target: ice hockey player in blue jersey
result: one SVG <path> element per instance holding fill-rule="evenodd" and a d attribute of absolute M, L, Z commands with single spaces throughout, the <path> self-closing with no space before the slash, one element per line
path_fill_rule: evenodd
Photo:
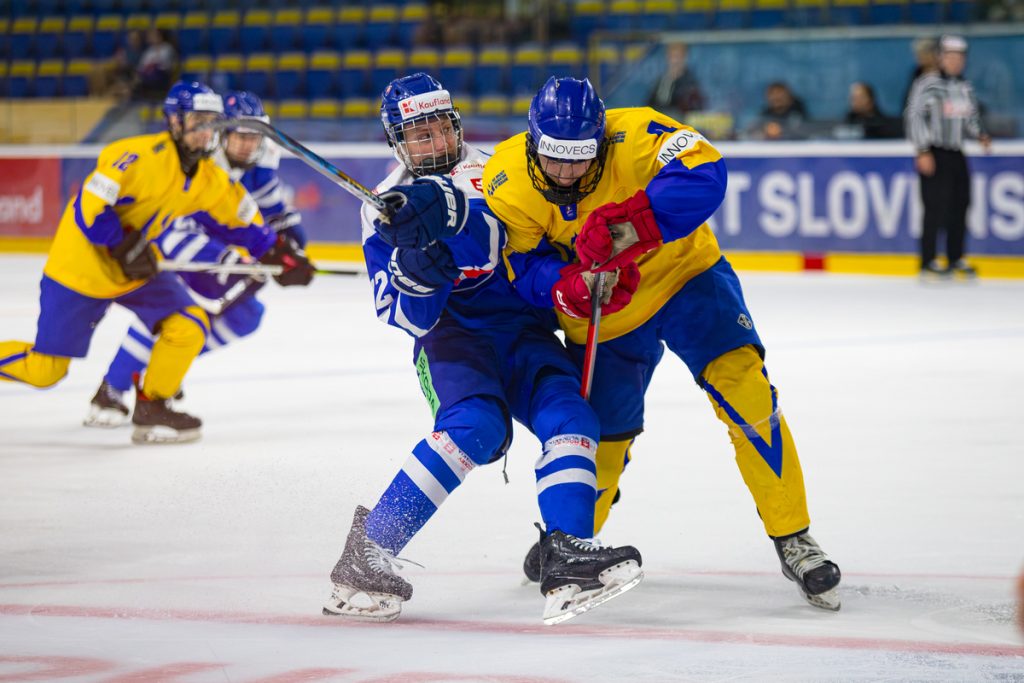
<path fill-rule="evenodd" d="M 277 172 L 280 158 L 279 148 L 267 142 L 261 133 L 244 127 L 245 120 L 269 121 L 260 98 L 249 92 L 230 92 L 223 97 L 224 117 L 240 124 L 225 129 L 213 154 L 214 161 L 230 175 L 232 181 L 240 183 L 255 201 L 266 224 L 276 231 L 281 260 L 288 270 L 276 278 L 281 285 L 307 285 L 312 277 L 312 268 L 304 254 L 306 238 L 301 226 L 301 216 L 285 204 Z M 250 276 L 181 273 L 195 301 L 209 313 L 210 327 L 202 353 L 214 350 L 253 333 L 261 322 L 265 306 L 255 297 L 267 280 Z M 135 320 L 130 327 L 90 405 L 84 425 L 96 427 L 118 427 L 127 420 L 128 410 L 122 397 L 149 362 L 155 337 L 140 320 Z M 197 217 L 169 225 L 154 241 L 164 257 L 178 262 L 237 263 L 245 258 L 242 253 L 220 239 L 216 227 Z"/>
<path fill-rule="evenodd" d="M 591 407 L 579 396 L 580 373 L 553 331 L 555 323 L 549 312 L 526 303 L 512 289 L 503 266 L 504 227 L 487 209 L 479 185 L 485 158 L 463 143 L 461 120 L 448 92 L 432 77 L 419 73 L 394 80 L 383 93 L 381 115 L 388 139 L 401 165 L 378 186 L 380 196 L 400 209 L 387 221 L 374 208 L 363 208 L 363 247 L 378 317 L 414 337 L 413 358 L 423 393 L 434 415 L 434 430 L 419 442 L 372 510 L 358 506 L 343 553 L 332 572 L 333 592 L 323 614 L 364 620 L 391 621 L 399 616 L 402 602 L 412 598 L 412 586 L 395 572 L 397 556 L 473 468 L 501 459 L 510 444 L 513 418 L 532 430 L 543 447 L 535 468 L 539 508 L 543 520 L 541 593 L 546 597 L 543 620 L 549 624 L 567 620 L 635 586 L 642 577 L 640 554 L 631 546 L 605 547 L 592 538 L 596 495 L 594 458 L 600 429 Z"/>

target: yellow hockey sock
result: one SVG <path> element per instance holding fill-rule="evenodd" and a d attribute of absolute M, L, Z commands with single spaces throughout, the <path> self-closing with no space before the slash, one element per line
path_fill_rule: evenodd
<path fill-rule="evenodd" d="M 626 441 L 602 441 L 599 445 L 596 455 L 598 496 L 595 508 L 594 532 L 595 536 L 601 530 L 609 515 L 611 506 L 619 487 L 619 479 L 626 465 L 631 458 L 630 447 L 633 439 Z"/>
<path fill-rule="evenodd" d="M 174 313 L 161 323 L 158 336 L 154 344 L 149 364 L 146 371 L 143 384 L 143 393 L 151 399 L 165 399 L 173 397 L 177 392 L 193 360 L 198 356 L 204 345 L 209 324 L 206 313 L 198 307 L 188 307 L 184 313 Z"/>

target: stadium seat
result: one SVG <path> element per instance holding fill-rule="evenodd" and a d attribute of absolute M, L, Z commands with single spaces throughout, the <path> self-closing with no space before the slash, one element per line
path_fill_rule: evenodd
<path fill-rule="evenodd" d="M 788 4 L 788 0 L 754 0 L 753 8 L 751 14 L 751 27 L 756 28 L 774 28 L 784 26 L 787 20 Z"/>
<path fill-rule="evenodd" d="M 239 28 L 241 21 L 241 14 L 235 10 L 220 10 L 213 15 L 209 30 L 209 47 L 212 54 L 221 54 L 233 52 L 239 49 Z"/>
<path fill-rule="evenodd" d="M 365 7 L 357 6 L 344 6 L 339 9 L 337 15 L 337 22 L 334 28 L 334 44 L 341 51 L 349 50 L 359 46 L 363 45 L 363 35 L 367 14 Z"/>
<path fill-rule="evenodd" d="M 8 52 L 14 59 L 31 57 L 34 53 L 34 44 L 39 20 L 34 16 L 15 17 L 9 29 L 8 42 Z"/>
<path fill-rule="evenodd" d="M 588 57 L 588 76 L 600 92 L 609 82 L 619 68 L 621 61 L 621 49 L 613 43 L 601 43 L 591 48 Z M 596 68 L 597 72 L 592 71 Z"/>
<path fill-rule="evenodd" d="M 717 10 L 714 15 L 713 22 L 714 28 L 726 30 L 735 30 L 747 27 L 751 20 L 752 0 L 719 0 Z"/>
<path fill-rule="evenodd" d="M 421 47 L 411 50 L 408 54 L 407 67 L 408 73 L 425 72 L 437 78 L 441 58 L 440 53 L 436 48 L 430 47 Z"/>
<path fill-rule="evenodd" d="M 377 116 L 379 104 L 376 99 L 371 99 L 363 97 L 356 97 L 354 98 L 347 98 L 342 101 L 342 116 L 346 118 L 358 118 L 363 119 Z"/>
<path fill-rule="evenodd" d="M 306 100 L 289 99 L 291 100 L 283 100 L 278 102 L 276 114 L 276 118 L 285 119 L 300 119 L 308 117 L 309 108 Z"/>
<path fill-rule="evenodd" d="M 215 75 L 211 75 L 210 80 L 229 89 L 239 89 L 241 86 L 244 61 L 242 55 L 238 53 L 226 53 L 215 57 L 214 60 L 213 70 Z"/>
<path fill-rule="evenodd" d="M 506 79 L 511 59 L 507 46 L 497 45 L 484 48 L 478 53 L 475 73 L 476 81 L 474 85 L 477 94 L 485 94 L 503 92 L 506 87 Z"/>
<path fill-rule="evenodd" d="M 475 114 L 475 103 L 471 94 L 464 92 L 455 92 L 449 91 L 451 94 L 453 106 L 457 109 L 462 117 L 467 117 Z"/>
<path fill-rule="evenodd" d="M 442 53 L 440 65 L 437 71 L 438 77 L 442 84 L 451 91 L 462 91 L 473 92 L 476 87 L 473 76 L 474 51 L 468 47 L 457 46 L 448 48 Z"/>
<path fill-rule="evenodd" d="M 342 104 L 341 100 L 333 99 L 317 99 L 310 102 L 309 115 L 312 118 L 325 119 L 336 119 L 340 117 L 342 113 Z"/>
<path fill-rule="evenodd" d="M 405 71 L 406 61 L 406 54 L 403 49 L 395 48 L 386 48 L 378 51 L 374 56 L 370 76 L 372 93 L 381 93 L 389 83 Z"/>
<path fill-rule="evenodd" d="M 792 0 L 792 6 L 790 11 L 791 21 L 790 23 L 798 27 L 808 27 L 821 26 L 827 24 L 828 6 L 828 0 Z"/>
<path fill-rule="evenodd" d="M 510 78 L 510 87 L 513 94 L 528 92 L 534 93 L 543 84 L 542 71 L 544 67 L 544 50 L 539 44 L 529 43 L 520 46 L 514 51 L 509 74 Z"/>
<path fill-rule="evenodd" d="M 242 53 L 247 54 L 264 50 L 268 44 L 268 34 L 272 16 L 269 10 L 262 9 L 249 9 L 243 17 L 242 25 L 239 33 L 240 49 Z"/>
<path fill-rule="evenodd" d="M 277 52 L 281 52 L 303 47 L 298 44 L 301 33 L 300 29 L 303 17 L 300 9 L 289 8 L 276 10 L 269 30 L 270 42 L 270 50 Z"/>
<path fill-rule="evenodd" d="M 32 93 L 33 83 L 35 75 L 37 64 L 34 60 L 14 60 L 10 62 L 7 79 L 8 83 L 8 96 L 14 98 L 29 97 Z"/>
<path fill-rule="evenodd" d="M 177 38 L 180 55 L 189 55 L 195 53 L 207 53 L 207 34 L 209 27 L 209 16 L 204 12 L 193 11 L 185 14 Z"/>
<path fill-rule="evenodd" d="M 343 53 L 341 69 L 339 73 L 339 82 L 342 91 L 347 97 L 356 96 L 364 96 L 370 94 L 369 83 L 369 70 L 372 58 L 369 52 L 365 50 L 350 50 Z"/>
<path fill-rule="evenodd" d="M 875 24 L 889 24 L 904 23 L 907 19 L 907 10 L 908 0 L 872 0 L 869 13 L 870 23 Z"/>
<path fill-rule="evenodd" d="M 919 24 L 932 24 L 939 23 L 943 19 L 947 3 L 945 0 L 911 0 L 909 8 L 911 22 Z"/>
<path fill-rule="evenodd" d="M 304 96 L 304 78 L 307 65 L 307 58 L 304 52 L 290 52 L 279 55 L 277 59 L 275 74 L 276 94 L 279 99 L 292 99 Z"/>
<path fill-rule="evenodd" d="M 144 13 L 132 13 L 125 16 L 124 28 L 125 32 L 136 30 L 144 32 L 154 25 L 154 19 L 150 14 Z M 161 17 L 163 22 L 155 27 L 171 32 L 176 31 L 180 25 L 180 15 L 176 13 L 164 13 Z"/>
<path fill-rule="evenodd" d="M 577 78 L 582 78 L 584 74 L 583 53 L 579 46 L 574 43 L 563 43 L 552 46 L 548 56 L 548 69 L 551 73 L 561 77 L 570 76 Z"/>
<path fill-rule="evenodd" d="M 517 95 L 512 102 L 512 115 L 525 117 L 528 115 L 529 109 L 532 103 L 533 96 L 529 95 Z"/>
<path fill-rule="evenodd" d="M 205 54 L 193 54 L 186 57 L 182 63 L 181 74 L 182 78 L 188 80 L 196 80 L 204 82 L 208 81 L 210 74 L 213 69 L 213 62 L 210 56 Z"/>
<path fill-rule="evenodd" d="M 341 67 L 341 55 L 333 51 L 317 51 L 310 56 L 306 78 L 306 90 L 308 99 L 324 99 L 329 98 L 337 94 L 337 89 L 335 78 Z"/>
<path fill-rule="evenodd" d="M 975 0 L 950 0 L 947 21 L 955 23 L 963 23 L 974 20 L 976 16 L 977 9 Z"/>
<path fill-rule="evenodd" d="M 585 42 L 593 31 L 605 28 L 606 19 L 606 8 L 604 0 L 580 0 L 571 4 L 571 15 L 570 29 L 573 38 L 580 42 Z"/>
<path fill-rule="evenodd" d="M 643 0 L 641 7 L 641 13 L 638 19 L 638 29 L 652 31 L 662 31 L 671 26 L 679 10 L 677 2 L 673 0 Z"/>
<path fill-rule="evenodd" d="M 60 59 L 50 59 L 39 62 L 35 80 L 35 96 L 52 98 L 61 95 L 62 78 L 65 67 L 64 61 Z"/>
<path fill-rule="evenodd" d="M 399 14 L 398 23 L 396 28 L 398 44 L 408 49 L 412 48 L 415 40 L 416 29 L 429 17 L 429 8 L 423 2 L 410 2 L 400 9 Z"/>
<path fill-rule="evenodd" d="M 507 116 L 512 108 L 508 96 L 497 94 L 479 96 L 476 102 L 476 116 Z"/>
<path fill-rule="evenodd" d="M 63 92 L 65 96 L 74 97 L 83 97 L 89 94 L 88 80 L 95 67 L 94 63 L 90 60 L 86 59 L 73 59 L 68 61 L 63 80 Z"/>
<path fill-rule="evenodd" d="M 262 52 L 249 54 L 245 60 L 245 68 L 240 78 L 241 89 L 251 92 L 262 98 L 269 97 L 274 94 L 272 75 L 274 68 L 274 56 L 269 53 Z"/>
<path fill-rule="evenodd" d="M 313 52 L 325 49 L 328 45 L 332 27 L 334 23 L 335 11 L 328 7 L 312 7 L 307 9 L 301 29 L 300 45 L 305 52 Z"/>
<path fill-rule="evenodd" d="M 373 5 L 370 9 L 365 28 L 365 41 L 370 50 L 378 50 L 383 47 L 393 44 L 399 14 L 396 6 L 392 5 L 379 4 Z"/>
<path fill-rule="evenodd" d="M 716 7 L 716 0 L 681 0 L 679 12 L 671 27 L 680 30 L 700 30 L 710 27 L 713 21 Z"/>
<path fill-rule="evenodd" d="M 611 0 L 608 10 L 608 23 L 609 27 L 619 31 L 629 31 L 640 29 L 641 7 L 640 0 Z"/>
<path fill-rule="evenodd" d="M 47 16 L 40 21 L 35 42 L 35 54 L 38 59 L 44 60 L 56 58 L 60 54 L 61 39 L 66 27 L 66 19 L 62 16 Z"/>
<path fill-rule="evenodd" d="M 869 0 L 832 0 L 831 3 L 829 20 L 831 24 L 843 26 L 848 25 L 860 25 L 865 24 L 868 20 L 868 16 Z"/>
<path fill-rule="evenodd" d="M 123 16 L 116 14 L 105 14 L 98 17 L 95 24 L 92 40 L 92 53 L 95 58 L 102 60 L 109 59 L 121 44 L 124 21 Z"/>

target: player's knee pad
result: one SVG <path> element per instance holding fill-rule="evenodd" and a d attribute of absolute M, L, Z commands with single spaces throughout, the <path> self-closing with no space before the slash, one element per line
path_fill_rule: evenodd
<path fill-rule="evenodd" d="M 214 331 L 218 330 L 221 324 L 226 325 L 228 330 L 234 337 L 244 337 L 250 335 L 258 329 L 265 311 L 264 305 L 254 297 L 251 296 L 229 307 L 221 314 L 214 317 L 211 321 Z"/>
<path fill-rule="evenodd" d="M 593 409 L 579 394 L 579 384 L 577 379 L 561 374 L 548 374 L 539 381 L 531 403 L 531 429 L 542 443 L 559 434 L 580 434 L 597 441 L 600 435 L 600 422 Z"/>
<path fill-rule="evenodd" d="M 454 443 L 477 464 L 485 464 L 494 460 L 495 456 L 502 452 L 509 437 L 509 427 L 506 409 L 496 398 L 488 396 L 473 396 L 456 403 L 438 415 L 435 424 L 435 431 L 446 431 Z"/>
<path fill-rule="evenodd" d="M 0 345 L 0 378 L 23 382 L 38 388 L 47 388 L 53 386 L 66 376 L 70 362 L 70 358 L 39 353 L 32 351 L 32 345 L 26 342 L 10 342 Z"/>
<path fill-rule="evenodd" d="M 743 431 L 752 427 L 757 429 L 777 418 L 778 411 L 775 390 L 769 381 L 763 361 L 755 348 L 751 346 L 744 346 L 721 355 L 709 363 L 702 374 L 702 386 L 708 394 L 716 408 L 720 412 Z"/>
<path fill-rule="evenodd" d="M 196 355 L 205 343 L 210 324 L 209 319 L 205 311 L 196 306 L 190 306 L 183 311 L 175 313 L 169 316 L 160 323 L 158 331 L 158 343 L 182 349 L 195 349 Z"/>

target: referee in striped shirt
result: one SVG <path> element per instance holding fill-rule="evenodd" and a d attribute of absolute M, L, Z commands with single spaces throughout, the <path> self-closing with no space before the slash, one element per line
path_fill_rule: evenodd
<path fill-rule="evenodd" d="M 962 37 L 946 35 L 940 39 L 939 73 L 927 73 L 914 81 L 904 117 L 907 133 L 916 151 L 915 165 L 920 177 L 920 186 L 924 209 L 921 243 L 921 274 L 927 276 L 946 276 L 954 274 L 973 278 L 977 273 L 964 259 L 967 211 L 970 200 L 970 180 L 966 160 L 962 151 L 965 135 L 979 139 L 986 152 L 990 149 L 990 139 L 982 125 L 977 102 L 971 84 L 962 77 L 966 61 L 967 43 Z M 947 267 L 943 268 L 936 260 L 936 246 L 938 235 L 943 228 L 946 234 Z"/>

